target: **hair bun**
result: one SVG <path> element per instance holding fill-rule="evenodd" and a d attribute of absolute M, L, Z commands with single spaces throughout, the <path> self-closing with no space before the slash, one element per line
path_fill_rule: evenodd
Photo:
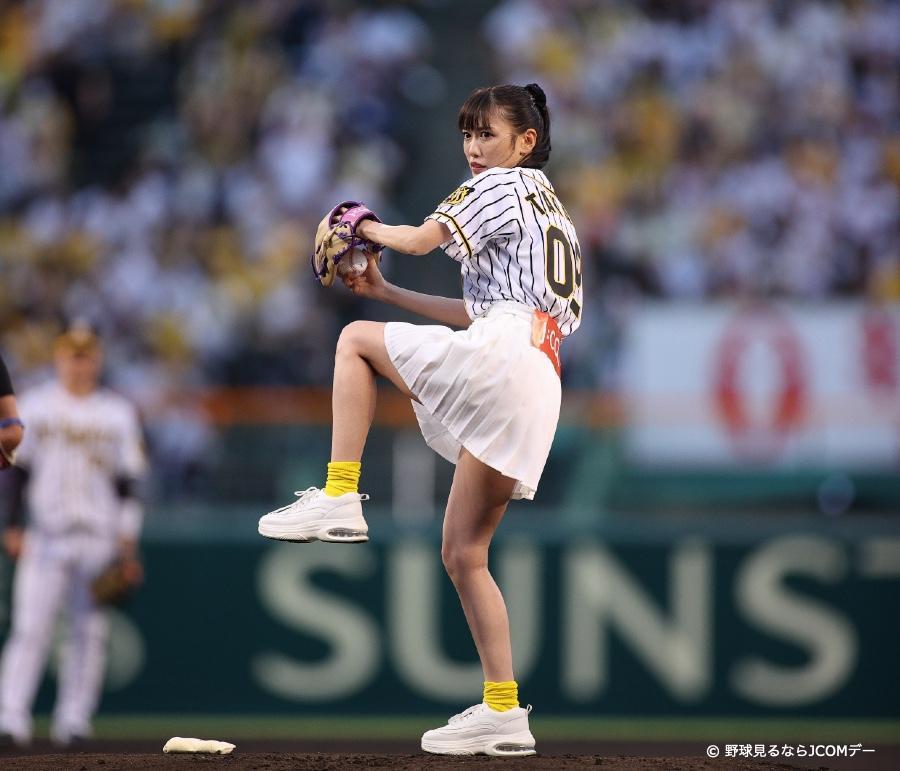
<path fill-rule="evenodd" d="M 538 107 L 545 107 L 547 103 L 546 95 L 541 86 L 536 83 L 530 83 L 525 86 L 525 90 L 531 95 Z"/>

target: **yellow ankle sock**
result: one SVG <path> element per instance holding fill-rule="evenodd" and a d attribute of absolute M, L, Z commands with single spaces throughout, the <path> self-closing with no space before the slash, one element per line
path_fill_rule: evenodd
<path fill-rule="evenodd" d="M 519 706 L 518 697 L 518 687 L 516 681 L 495 682 L 484 681 L 484 695 L 483 700 L 490 708 L 496 711 L 504 712 Z"/>
<path fill-rule="evenodd" d="M 361 462 L 329 462 L 327 466 L 327 478 L 325 486 L 325 494 L 334 497 L 349 493 L 358 493 L 358 486 L 361 470 Z"/>

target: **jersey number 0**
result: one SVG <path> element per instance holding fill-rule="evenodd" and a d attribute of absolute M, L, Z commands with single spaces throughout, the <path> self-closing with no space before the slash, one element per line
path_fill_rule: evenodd
<path fill-rule="evenodd" d="M 581 283 L 581 257 L 578 245 L 573 246 L 563 231 L 555 225 L 550 225 L 545 232 L 546 258 L 546 276 L 548 285 L 555 294 L 563 299 L 567 299 L 572 296 L 575 290 Z"/>

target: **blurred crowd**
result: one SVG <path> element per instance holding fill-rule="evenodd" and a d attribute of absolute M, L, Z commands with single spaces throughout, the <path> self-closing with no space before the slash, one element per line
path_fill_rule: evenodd
<path fill-rule="evenodd" d="M 430 32 L 411 11 L 389 4 L 303 0 L 179 0 L 173 3 L 150 0 L 0 0 L 0 342 L 20 389 L 49 375 L 52 342 L 66 319 L 84 319 L 98 328 L 104 340 L 110 383 L 136 399 L 148 421 L 158 474 L 183 479 L 197 462 L 210 462 L 216 439 L 200 411 L 171 397 L 196 385 L 254 383 L 322 384 L 330 381 L 332 351 L 344 316 L 353 313 L 350 293 L 317 293 L 308 264 L 313 232 L 327 202 L 356 198 L 389 212 L 390 192 L 403 157 L 394 138 L 397 102 L 408 80 L 427 64 Z"/>
<path fill-rule="evenodd" d="M 503 81 L 544 83 L 553 109 L 553 164 L 556 182 L 577 218 L 582 241 L 597 259 L 593 272 L 609 291 L 683 299 L 757 296 L 817 299 L 848 295 L 900 300 L 900 4 L 886 0 L 637 0 L 504 0 L 487 18 L 484 29 Z"/>
<path fill-rule="evenodd" d="M 340 301 L 315 291 L 307 263 L 312 234 L 327 202 L 356 198 L 384 211 L 403 155 L 393 137 L 404 80 L 426 65 L 431 34 L 411 11 L 387 4 L 272 0 L 244 3 L 215 0 L 93 0 L 89 3 L 44 0 L 0 3 L 0 326 L 2 343 L 21 379 L 45 362 L 61 317 L 85 317 L 104 332 L 109 359 L 129 366 L 110 368 L 130 392 L 143 385 L 156 394 L 166 382 L 267 382 L 321 383 L 330 380 L 331 341 L 339 330 Z"/>
<path fill-rule="evenodd" d="M 110 0 L 0 0 L 0 342 L 20 389 L 47 376 L 52 341 L 66 319 L 81 318 L 97 326 L 105 342 L 109 380 L 136 399 L 148 417 L 157 455 L 176 471 L 208 452 L 212 436 L 198 411 L 172 401 L 170 393 L 212 383 L 329 383 L 332 351 L 344 316 L 353 313 L 350 293 L 317 293 L 308 264 L 313 232 L 328 203 L 353 198 L 390 213 L 390 193 L 404 156 L 395 139 L 396 103 L 427 62 L 431 33 L 414 13 L 397 5 L 346 1 Z"/>
<path fill-rule="evenodd" d="M 114 359 L 133 364 L 121 371 L 137 383 L 179 382 L 328 383 L 331 342 L 352 301 L 345 295 L 326 296 L 300 277 L 322 203 L 356 197 L 387 213 L 404 156 L 396 137 L 399 100 L 422 92 L 433 33 L 407 4 L 312 0 L 178 0 L 162 3 L 149 0 L 4 0 L 0 8 L 0 329 L 16 369 L 26 373 L 46 362 L 47 343 L 62 316 L 86 316 L 108 334 Z M 675 299 L 757 295 L 816 299 L 842 295 L 900 298 L 900 4 L 875 0 L 684 0 L 504 0 L 487 15 L 483 29 L 501 81 L 544 83 L 554 114 L 552 174 L 578 223 L 599 310 L 632 292 Z"/>

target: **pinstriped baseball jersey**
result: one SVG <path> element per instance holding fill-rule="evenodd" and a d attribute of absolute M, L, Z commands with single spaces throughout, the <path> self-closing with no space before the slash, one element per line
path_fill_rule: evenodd
<path fill-rule="evenodd" d="M 31 470 L 27 493 L 31 526 L 50 534 L 80 531 L 113 538 L 119 535 L 134 537 L 140 528 L 140 522 L 123 521 L 125 517 L 135 517 L 134 511 L 124 508 L 115 486 L 116 477 L 140 478 L 144 473 L 145 463 L 141 430 L 136 410 L 125 398 L 103 388 L 83 397 L 72 395 L 56 382 L 50 382 L 25 393 L 19 403 L 20 412 L 27 427 L 17 460 Z"/>
<path fill-rule="evenodd" d="M 579 327 L 583 301 L 580 248 L 573 223 L 545 174 L 537 169 L 496 167 L 482 172 L 449 195 L 428 218 L 446 223 L 453 238 L 440 246 L 448 255 L 461 263 L 463 294 L 468 315 L 474 319 L 496 301 L 515 301 L 549 313 L 557 322 L 563 335 L 567 335 Z"/>

